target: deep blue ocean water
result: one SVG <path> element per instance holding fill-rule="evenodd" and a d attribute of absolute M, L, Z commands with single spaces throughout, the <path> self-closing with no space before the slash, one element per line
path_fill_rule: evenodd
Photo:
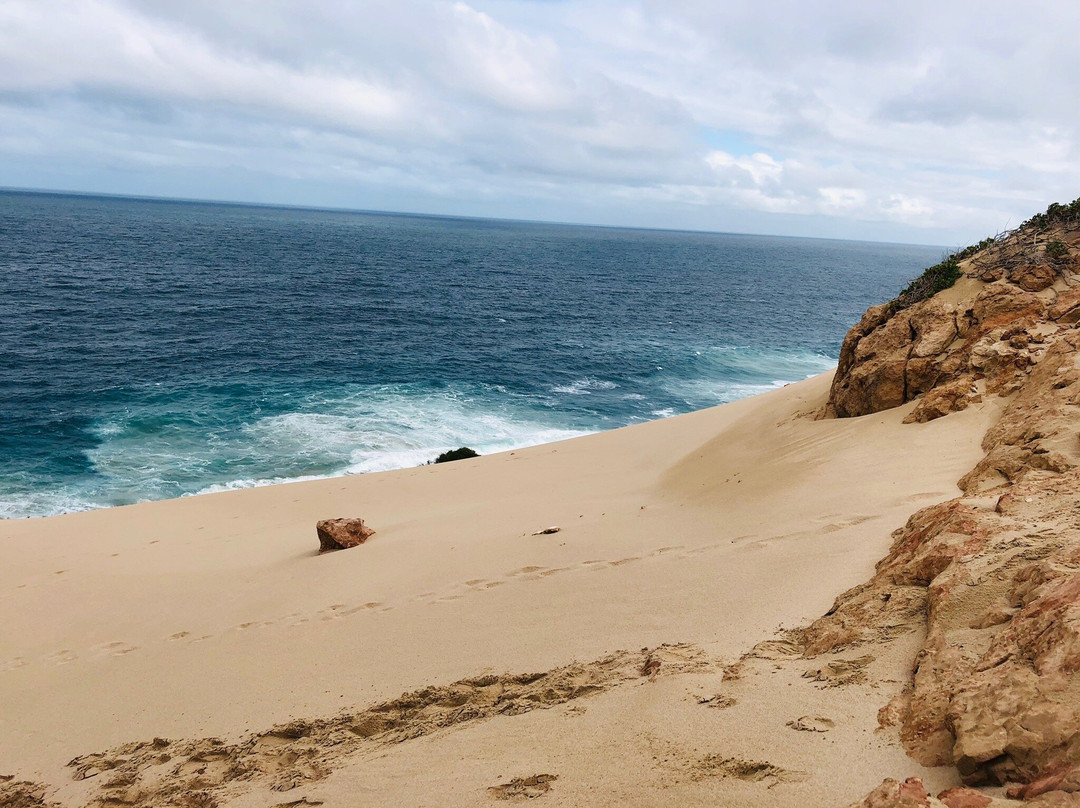
<path fill-rule="evenodd" d="M 296 479 L 416 465 L 463 444 L 485 453 L 578 435 L 727 402 L 826 370 L 834 364 L 843 334 L 868 305 L 893 297 L 905 281 L 942 257 L 940 248 L 791 238 L 659 231 L 0 191 L 0 517 L 34 516 Z"/>

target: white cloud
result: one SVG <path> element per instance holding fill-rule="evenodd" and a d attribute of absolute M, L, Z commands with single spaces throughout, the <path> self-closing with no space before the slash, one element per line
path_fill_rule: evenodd
<path fill-rule="evenodd" d="M 826 210 L 838 212 L 857 210 L 863 209 L 867 201 L 867 196 L 866 192 L 858 188 L 832 187 L 821 187 L 819 191 L 824 202 Z"/>

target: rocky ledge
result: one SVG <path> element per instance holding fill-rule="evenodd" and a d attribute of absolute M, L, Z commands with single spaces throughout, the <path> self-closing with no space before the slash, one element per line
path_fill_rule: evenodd
<path fill-rule="evenodd" d="M 806 657 L 862 645 L 891 642 L 913 631 L 924 637 L 905 688 L 879 710 L 881 727 L 896 727 L 906 752 L 923 766 L 955 766 L 966 787 L 930 797 L 917 779 L 887 780 L 858 806 L 1003 805 L 1018 798 L 1034 805 L 1080 806 L 1080 303 L 1080 204 L 1053 207 L 1012 233 L 988 241 L 956 263 L 958 277 L 951 287 L 919 301 L 902 300 L 871 308 L 846 337 L 824 418 L 858 416 L 917 401 L 905 420 L 912 423 L 943 417 L 987 396 L 1004 396 L 1002 416 L 983 438 L 984 458 L 958 482 L 964 496 L 918 511 L 893 536 L 893 545 L 871 580 L 843 594 L 828 613 L 801 632 Z"/>

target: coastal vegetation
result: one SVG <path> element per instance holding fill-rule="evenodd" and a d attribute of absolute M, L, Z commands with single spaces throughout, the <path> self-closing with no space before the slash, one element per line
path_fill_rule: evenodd
<path fill-rule="evenodd" d="M 1032 263 L 1048 262 L 1056 267 L 1069 257 L 1068 245 L 1058 237 L 1040 245 L 1039 236 L 1049 231 L 1059 229 L 1068 230 L 1080 227 L 1080 198 L 1066 204 L 1052 203 L 1044 213 L 1036 214 L 1015 229 L 1006 231 L 950 253 L 940 262 L 928 268 L 904 288 L 899 295 L 887 304 L 892 314 L 925 300 L 954 285 L 962 275 L 960 263 L 996 246 L 1000 246 L 1012 241 L 1024 248 L 1018 254 L 996 257 L 999 263 L 1012 259 L 1022 259 Z M 1023 236 L 1032 235 L 1030 241 Z M 1012 236 L 1022 236 L 1016 240 Z"/>

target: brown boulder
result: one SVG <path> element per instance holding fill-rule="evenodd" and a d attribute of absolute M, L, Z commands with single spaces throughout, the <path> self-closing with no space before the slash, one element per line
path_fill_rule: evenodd
<path fill-rule="evenodd" d="M 861 645 L 871 649 L 915 647 L 911 679 L 895 690 L 877 717 L 881 726 L 897 726 L 906 752 L 924 766 L 954 765 L 966 785 L 1010 785 L 1007 795 L 1035 805 L 1080 808 L 1080 533 L 1080 328 L 1080 288 L 1047 291 L 1059 276 L 1071 283 L 1075 265 L 1048 267 L 1023 252 L 1031 242 L 1013 238 L 982 254 L 982 263 L 997 261 L 1000 274 L 969 266 L 968 275 L 990 281 L 965 302 L 923 301 L 882 320 L 882 310 L 871 311 L 845 339 L 845 353 L 832 387 L 831 411 L 838 416 L 863 414 L 922 396 L 905 421 L 925 421 L 963 408 L 982 395 L 1013 395 L 981 441 L 985 456 L 958 484 L 967 496 L 920 510 L 893 537 L 893 544 L 872 579 L 841 595 L 827 614 L 801 632 L 804 657 Z M 918 805 L 981 808 L 998 803 L 971 789 L 949 789 L 933 801 L 918 782 L 888 780 L 859 804 L 860 808 Z"/>
<path fill-rule="evenodd" d="M 1049 310 L 1047 315 L 1051 320 L 1064 324 L 1074 324 L 1080 320 L 1080 289 L 1074 288 L 1067 291 L 1060 293 Z"/>
<path fill-rule="evenodd" d="M 986 286 L 977 294 L 972 304 L 972 312 L 975 320 L 983 331 L 1009 324 L 1022 318 L 1031 316 L 1039 317 L 1045 312 L 1045 304 L 1038 296 L 1007 284 L 997 283 Z"/>
<path fill-rule="evenodd" d="M 836 414 L 841 417 L 854 417 L 893 408 L 905 403 L 905 380 L 906 356 L 886 359 L 877 359 L 861 362 L 833 388 L 831 399 Z"/>
<path fill-rule="evenodd" d="M 375 531 L 367 527 L 361 518 L 332 518 L 318 521 L 316 527 L 320 545 L 320 552 L 348 549 L 364 543 Z"/>
<path fill-rule="evenodd" d="M 857 324 L 850 329 L 846 335 L 841 348 L 837 371 L 838 376 L 846 375 L 855 362 L 855 352 L 861 340 L 866 336 L 889 320 L 890 310 L 888 305 L 870 306 Z"/>
<path fill-rule="evenodd" d="M 1039 292 L 1051 286 L 1055 281 L 1058 274 L 1054 268 L 1045 264 L 1026 264 L 1011 270 L 1008 279 L 1027 292 Z"/>
<path fill-rule="evenodd" d="M 915 358 L 934 357 L 946 350 L 957 337 L 956 305 L 931 299 L 911 310 L 910 325 L 914 338 L 911 356 Z"/>
<path fill-rule="evenodd" d="M 901 783 L 893 779 L 887 779 L 861 801 L 853 804 L 848 808 L 932 808 L 943 804 L 932 799 L 926 790 L 920 778 L 912 777 Z"/>
<path fill-rule="evenodd" d="M 982 400 L 979 396 L 972 394 L 972 379 L 967 376 L 946 384 L 932 389 L 927 392 L 912 411 L 904 418 L 904 423 L 922 423 L 930 421 L 948 414 L 966 409 L 970 402 Z"/>
<path fill-rule="evenodd" d="M 841 417 L 849 417 L 868 414 L 897 406 L 905 402 L 905 373 L 912 337 L 909 312 L 905 311 L 890 317 L 887 305 L 869 308 L 859 323 L 850 330 L 844 341 L 830 396 L 830 412 Z"/>

